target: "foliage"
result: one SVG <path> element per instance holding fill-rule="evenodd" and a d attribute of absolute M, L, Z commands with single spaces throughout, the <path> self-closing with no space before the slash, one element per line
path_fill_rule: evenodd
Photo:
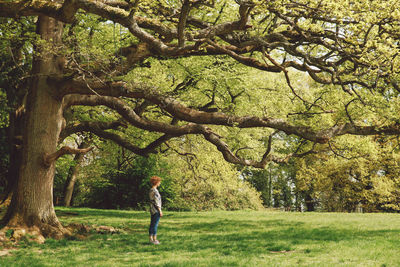
<path fill-rule="evenodd" d="M 272 207 L 272 179 L 271 166 L 268 166 L 267 170 L 254 170 L 246 168 L 247 169 L 242 170 L 241 174 L 244 178 L 247 181 L 258 191 L 265 207 Z"/>
<path fill-rule="evenodd" d="M 258 211 L 242 211 L 228 212 L 224 211 L 202 212 L 166 212 L 160 222 L 159 231 L 160 246 L 149 245 L 147 231 L 150 219 L 148 212 L 112 210 L 99 210 L 83 208 L 56 208 L 58 216 L 63 223 L 77 223 L 103 225 L 109 225 L 122 230 L 121 234 L 95 234 L 84 240 L 57 240 L 49 239 L 42 245 L 35 244 L 23 245 L 6 256 L 0 257 L 0 265 L 5 266 L 153 266 L 327 266 L 398 266 L 400 262 L 398 250 L 399 245 L 400 223 L 397 214 L 350 214 L 328 213 L 297 213 Z"/>
<path fill-rule="evenodd" d="M 0 128 L 5 128 L 8 126 L 9 122 L 9 113 L 8 115 L 9 110 L 8 106 L 5 92 L 0 88 Z"/>
<path fill-rule="evenodd" d="M 0 192 L 2 192 L 6 185 L 6 177 L 8 169 L 9 159 L 9 145 L 7 135 L 7 127 L 9 123 L 8 116 L 8 107 L 5 95 L 0 86 Z"/>
<path fill-rule="evenodd" d="M 10 117 L 14 115 L 23 102 L 24 97 L 26 90 L 27 72 L 31 69 L 32 53 L 32 44 L 36 38 L 34 27 L 34 23 L 32 18 L 22 18 L 16 19 L 0 18 L 0 111 L 0 192 L 12 182 L 8 180 L 9 166 L 10 165 L 11 151 L 16 149 L 14 137 L 10 136 L 10 128 L 18 127 L 12 124 Z"/>
<path fill-rule="evenodd" d="M 292 208 L 294 198 L 294 194 L 292 192 L 292 178 L 290 174 L 285 174 L 285 170 L 280 170 L 283 172 L 278 174 L 277 179 L 274 185 L 275 185 L 272 192 L 273 198 L 274 201 L 273 206 L 277 208 L 282 207 L 289 211 L 292 210 L 293 206 Z"/>
<path fill-rule="evenodd" d="M 293 161 L 291 161 L 287 164 L 271 164 L 264 170 L 245 168 L 242 170 L 242 174 L 245 180 L 247 181 L 259 191 L 265 207 L 271 207 L 283 209 L 289 211 L 302 211 L 305 203 L 304 195 L 300 194 L 299 193 L 295 183 L 296 179 L 296 169 Z"/>
<path fill-rule="evenodd" d="M 238 170 L 223 160 L 219 154 L 209 145 L 200 138 L 193 136 L 188 136 L 181 142 L 172 144 L 179 146 L 178 154 L 169 155 L 168 159 L 174 162 L 171 169 L 171 174 L 173 174 L 177 185 L 177 193 L 180 197 L 180 202 L 174 202 L 174 209 L 183 210 L 207 210 L 218 209 L 227 210 L 250 209 L 258 209 L 263 208 L 260 199 L 260 193 L 255 190 L 249 183 L 241 178 Z M 180 150 L 185 151 L 185 153 L 179 153 Z"/>
<path fill-rule="evenodd" d="M 79 174 L 80 191 L 74 194 L 74 205 L 108 208 L 147 208 L 148 204 L 149 176 L 156 175 L 162 177 L 163 181 L 160 187 L 160 191 L 163 199 L 163 206 L 171 210 L 182 210 L 241 209 L 246 208 L 257 209 L 261 208 L 259 194 L 248 184 L 240 179 L 239 174 L 234 167 L 221 160 L 218 153 L 213 152 L 211 147 L 208 154 L 197 153 L 198 158 L 188 157 L 174 153 L 167 153 L 147 158 L 139 157 L 109 142 L 103 142 L 97 141 L 98 148 L 87 159 Z M 58 164 L 55 185 L 55 196 L 62 196 L 65 179 L 69 168 L 72 164 L 70 156 L 61 160 Z M 197 138 L 192 138 L 186 142 L 176 142 L 169 145 L 192 145 L 202 140 Z M 198 148 L 205 144 L 197 144 Z"/>
<path fill-rule="evenodd" d="M 162 177 L 162 183 L 159 188 L 163 201 L 163 206 L 168 208 L 175 199 L 176 195 L 174 188 L 174 182 L 169 176 L 168 165 L 160 159 L 156 157 L 142 158 L 144 157 L 136 157 L 129 162 L 129 167 L 117 169 L 111 169 L 104 173 L 97 179 L 85 184 L 87 192 L 82 198 L 85 199 L 83 205 L 91 207 L 112 209 L 113 208 L 123 209 L 132 208 L 146 208 L 149 202 L 148 198 L 148 194 L 150 187 L 149 178 L 154 175 Z"/>
<path fill-rule="evenodd" d="M 4 18 L 0 18 L 0 56 L 2 63 L 0 66 L 0 99 L 1 107 L 5 109 L 6 113 L 1 113 L 0 118 L 0 127 L 7 126 L 6 114 L 12 110 L 17 108 L 25 93 L 24 82 L 26 82 L 27 76 L 27 72 L 30 70 L 32 61 L 32 45 L 36 42 L 37 38 L 35 31 L 35 24 L 33 18 L 8 19 Z"/>
<path fill-rule="evenodd" d="M 64 197 L 64 190 L 66 181 L 70 167 L 74 165 L 75 163 L 73 159 L 74 157 L 70 155 L 63 157 L 57 161 L 53 187 L 53 201 L 55 205 L 62 205 Z M 74 189 L 76 191 L 77 186 L 75 186 Z M 75 194 L 76 195 L 77 191 Z"/>
<path fill-rule="evenodd" d="M 296 161 L 296 190 L 303 192 L 307 192 L 320 203 L 322 209 L 328 211 L 355 211 L 358 207 L 362 207 L 364 211 L 400 211 L 398 199 L 400 190 L 398 176 L 399 169 L 397 160 L 398 156 L 397 148 L 393 148 L 393 143 L 387 141 L 385 142 L 368 138 L 353 137 L 351 141 L 347 138 L 335 141 L 335 151 L 336 155 L 330 151 L 310 156 Z"/>
<path fill-rule="evenodd" d="M 4 128 L 0 128 L 0 194 L 6 186 L 7 184 L 7 180 L 6 178 L 8 170 L 9 155 L 8 152 L 8 143 L 6 137 L 6 132 Z"/>

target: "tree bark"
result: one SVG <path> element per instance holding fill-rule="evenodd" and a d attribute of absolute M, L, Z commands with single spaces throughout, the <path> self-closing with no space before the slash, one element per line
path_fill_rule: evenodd
<path fill-rule="evenodd" d="M 57 55 L 63 31 L 63 24 L 51 18 L 44 16 L 40 16 L 37 23 L 37 32 L 46 43 L 44 46 L 35 47 L 35 56 L 32 67 L 32 77 L 29 89 L 26 108 L 26 122 L 23 136 L 22 157 L 18 174 L 18 180 L 8 209 L 4 219 L 7 228 L 26 228 L 38 232 L 46 237 L 60 238 L 69 233 L 61 224 L 56 216 L 53 204 L 53 183 L 55 168 L 55 161 L 48 165 L 44 164 L 44 156 L 55 152 L 57 148 L 57 143 L 63 123 L 62 101 L 53 96 L 57 88 L 47 82 L 47 76 L 62 73 L 61 58 Z"/>
<path fill-rule="evenodd" d="M 74 160 L 74 164 L 70 167 L 66 181 L 64 191 L 64 206 L 68 207 L 71 205 L 72 197 L 76 180 L 79 173 L 80 168 L 84 158 L 84 154 L 80 153 L 75 155 Z M 79 149 L 84 149 L 90 146 L 87 142 L 83 141 L 79 146 Z"/>
<path fill-rule="evenodd" d="M 306 193 L 305 196 L 305 200 L 306 210 L 310 212 L 313 211 L 315 211 L 315 202 L 313 198 L 311 197 L 310 193 Z"/>

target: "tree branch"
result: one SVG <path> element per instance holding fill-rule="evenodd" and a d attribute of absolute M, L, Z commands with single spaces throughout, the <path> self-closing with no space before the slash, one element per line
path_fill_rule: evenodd
<path fill-rule="evenodd" d="M 128 127 L 124 123 L 120 121 L 108 122 L 90 122 L 86 121 L 70 125 L 67 126 L 62 132 L 60 136 L 60 143 L 68 136 L 73 133 L 84 132 L 90 132 L 102 138 L 110 140 L 134 153 L 142 156 L 146 156 L 150 153 L 156 153 L 155 149 L 162 144 L 175 136 L 169 135 L 164 135 L 158 138 L 144 148 L 141 148 L 132 144 L 131 142 L 125 139 L 119 135 L 115 133 L 104 131 L 110 129 L 116 129 L 121 126 Z"/>
<path fill-rule="evenodd" d="M 176 100 L 170 97 L 158 94 L 155 88 L 143 86 L 131 86 L 127 84 L 117 83 L 123 87 L 120 88 L 116 85 L 110 87 L 121 92 L 120 96 L 142 98 L 147 100 L 157 105 L 178 119 L 188 122 L 192 122 L 197 124 L 187 124 L 183 126 L 174 126 L 159 122 L 153 122 L 145 120 L 140 117 L 129 107 L 121 100 L 113 97 L 99 96 L 86 96 L 72 95 L 65 98 L 65 105 L 105 105 L 121 114 L 124 118 L 132 124 L 146 130 L 163 132 L 168 134 L 177 135 L 188 133 L 199 133 L 198 124 L 205 124 L 222 125 L 241 128 L 253 128 L 257 127 L 271 128 L 282 131 L 289 135 L 294 134 L 308 140 L 319 143 L 326 143 L 333 137 L 346 134 L 359 135 L 367 135 L 384 134 L 393 135 L 400 134 L 400 126 L 395 124 L 380 127 L 374 126 L 360 126 L 349 123 L 335 125 L 321 130 L 314 130 L 310 127 L 293 125 L 282 119 L 268 117 L 242 116 L 229 115 L 221 112 L 206 112 L 197 110 L 184 106 Z M 106 88 L 101 89 L 106 91 Z"/>
<path fill-rule="evenodd" d="M 195 39 L 211 38 L 215 36 L 230 33 L 236 30 L 245 30 L 246 24 L 252 6 L 245 1 L 240 7 L 240 20 L 238 21 L 224 23 L 202 29 L 190 35 L 185 35 L 169 28 L 154 20 L 133 16 L 133 12 L 129 13 L 111 1 L 69 0 L 61 4 L 54 2 L 37 0 L 35 1 L 28 1 L 11 2 L 0 0 L 0 17 L 12 17 L 44 14 L 69 24 L 79 8 L 84 10 L 89 13 L 95 14 L 120 24 L 127 28 L 131 33 L 142 41 L 147 43 L 161 55 L 173 55 L 178 56 L 186 51 L 195 50 L 199 45 L 198 43 L 184 46 L 184 38 L 191 41 Z M 180 38 L 180 46 L 176 47 L 167 45 L 157 38 L 140 28 L 140 26 L 151 29 L 160 34 L 169 38 Z M 181 32 L 187 19 L 187 11 L 183 10 L 182 17 L 183 19 L 179 28 Z"/>
<path fill-rule="evenodd" d="M 272 72 L 280 72 L 283 70 L 282 69 L 276 66 L 264 64 L 257 60 L 253 58 L 239 55 L 235 53 L 235 52 L 224 47 L 219 45 L 211 40 L 207 40 L 208 43 L 216 49 L 230 56 L 239 62 L 247 66 L 249 66 L 262 70 Z"/>
<path fill-rule="evenodd" d="M 59 143 L 62 143 L 64 139 L 74 133 L 82 132 L 86 131 L 97 130 L 116 129 L 120 127 L 127 127 L 126 123 L 123 122 L 119 120 L 118 121 L 108 122 L 94 122 L 86 121 L 77 123 L 73 123 L 66 126 L 60 134 L 59 141 Z"/>
<path fill-rule="evenodd" d="M 75 15 L 78 10 L 78 7 L 76 3 L 76 0 L 65 0 L 62 6 L 59 10 L 58 15 L 61 19 L 62 17 L 61 21 L 63 21 L 67 23 L 73 23 L 75 20 Z"/>
<path fill-rule="evenodd" d="M 174 137 L 169 135 L 164 135 L 158 138 L 149 144 L 144 148 L 141 148 L 132 144 L 130 141 L 125 139 L 119 135 L 111 132 L 108 132 L 104 130 L 96 128 L 89 128 L 89 127 L 84 129 L 84 131 L 87 131 L 92 133 L 98 136 L 99 137 L 110 140 L 123 147 L 138 155 L 145 156 L 146 156 L 151 153 L 158 153 L 155 149 L 165 142 L 172 138 Z"/>
<path fill-rule="evenodd" d="M 81 149 L 74 148 L 67 146 L 63 146 L 62 148 L 55 152 L 51 154 L 45 154 L 43 158 L 43 162 L 46 167 L 50 167 L 53 162 L 54 162 L 60 157 L 66 154 L 73 154 L 86 153 L 92 150 L 94 148 L 92 147 Z"/>
<path fill-rule="evenodd" d="M 68 98 L 68 106 L 73 105 L 83 105 L 92 106 L 103 105 L 108 107 L 116 111 L 128 122 L 132 125 L 142 129 L 154 132 L 160 132 L 165 133 L 169 135 L 176 136 L 180 136 L 186 134 L 199 133 L 201 130 L 201 126 L 197 124 L 191 123 L 184 125 L 180 126 L 176 125 L 172 125 L 165 123 L 156 121 L 152 121 L 145 119 L 141 117 L 130 107 L 126 103 L 120 99 L 114 97 L 91 95 L 93 96 L 71 95 Z"/>
<path fill-rule="evenodd" d="M 185 40 L 184 31 L 185 29 L 188 16 L 191 7 L 190 0 L 184 0 L 181 10 L 177 29 L 178 33 L 178 45 L 179 47 L 183 47 L 185 44 Z"/>

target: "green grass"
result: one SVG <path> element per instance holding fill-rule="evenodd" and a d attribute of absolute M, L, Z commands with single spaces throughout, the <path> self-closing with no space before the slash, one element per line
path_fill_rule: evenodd
<path fill-rule="evenodd" d="M 57 208 L 57 213 L 61 221 L 67 224 L 73 222 L 113 226 L 123 230 L 121 234 L 95 234 L 84 240 L 47 240 L 43 245 L 22 243 L 18 250 L 13 251 L 11 255 L 0 257 L 0 266 L 214 266 L 400 266 L 400 214 L 353 214 L 331 213 L 293 213 L 258 211 L 245 211 L 227 212 L 223 211 L 207 212 L 166 212 L 160 223 L 159 230 L 159 240 L 163 243 L 158 246 L 148 244 L 147 230 L 149 221 L 149 214 L 145 212 L 108 210 L 99 210 L 80 208 Z"/>

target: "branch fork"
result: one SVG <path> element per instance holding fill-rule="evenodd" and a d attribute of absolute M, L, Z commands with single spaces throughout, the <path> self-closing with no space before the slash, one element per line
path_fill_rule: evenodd
<path fill-rule="evenodd" d="M 64 146 L 57 151 L 51 154 L 45 154 L 43 158 L 43 162 L 46 167 L 50 167 L 58 158 L 66 154 L 79 154 L 86 153 L 92 150 L 95 147 L 91 147 L 82 149 L 74 148 L 68 146 Z"/>

